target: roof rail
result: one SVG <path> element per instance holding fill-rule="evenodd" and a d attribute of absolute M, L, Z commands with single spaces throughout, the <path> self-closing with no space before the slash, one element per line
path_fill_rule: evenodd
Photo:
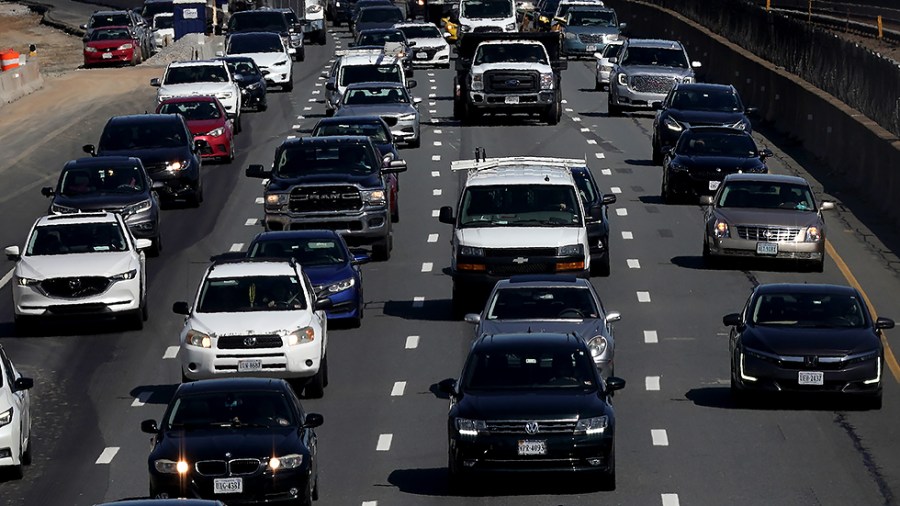
<path fill-rule="evenodd" d="M 451 171 L 476 171 L 513 166 L 530 165 L 538 167 L 559 167 L 563 168 L 582 167 L 587 167 L 586 159 L 574 159 L 550 157 L 518 156 L 511 157 L 489 158 L 480 157 L 473 160 L 460 160 L 451 162 Z M 481 154 L 483 157 L 483 150 Z"/>
<path fill-rule="evenodd" d="M 345 56 L 368 55 L 384 55 L 385 53 L 384 48 L 375 49 L 369 48 L 367 49 L 353 49 L 337 50 L 334 52 L 335 56 Z"/>

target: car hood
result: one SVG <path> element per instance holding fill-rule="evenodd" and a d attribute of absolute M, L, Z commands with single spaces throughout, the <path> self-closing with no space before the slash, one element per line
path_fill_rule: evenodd
<path fill-rule="evenodd" d="M 457 232 L 460 244 L 475 247 L 502 248 L 533 248 L 537 245 L 546 246 L 561 246 L 582 243 L 580 229 L 576 227 L 487 227 L 483 228 L 466 228 L 458 229 Z"/>
<path fill-rule="evenodd" d="M 355 184 L 365 188 L 380 188 L 383 184 L 378 172 L 365 175 L 358 175 L 346 173 L 313 174 L 287 178 L 270 179 L 267 190 L 272 191 L 283 191 L 293 186 L 303 184 L 319 184 L 323 185 L 340 184 Z"/>
<path fill-rule="evenodd" d="M 704 111 L 673 109 L 668 109 L 669 116 L 681 123 L 694 124 L 700 124 L 733 125 L 744 118 L 744 114 L 740 111 L 730 112 Z"/>
<path fill-rule="evenodd" d="M 126 156 L 139 158 L 150 173 L 157 172 L 160 170 L 153 170 L 154 166 L 173 161 L 181 161 L 190 159 L 192 155 L 187 146 L 169 148 L 159 148 L 124 150 L 118 150 L 100 151 L 97 156 Z"/>
<path fill-rule="evenodd" d="M 459 401 L 457 408 L 457 416 L 478 420 L 557 419 L 598 416 L 607 412 L 608 408 L 596 391 L 588 392 L 574 391 L 567 389 L 543 390 L 521 391 L 510 390 L 491 392 L 466 392 Z"/>
<path fill-rule="evenodd" d="M 685 77 L 693 75 L 693 70 L 680 67 L 674 67 L 647 65 L 634 65 L 632 66 L 621 66 L 622 70 L 628 74 L 633 75 L 673 76 Z"/>
<path fill-rule="evenodd" d="M 372 104 L 370 105 L 343 105 L 336 111 L 335 116 L 367 116 L 398 115 L 413 114 L 418 111 L 409 104 Z"/>
<path fill-rule="evenodd" d="M 262 52 L 260 53 L 251 53 L 241 54 L 238 56 L 247 57 L 253 59 L 257 66 L 267 68 L 273 66 L 276 62 L 283 61 L 291 62 L 287 54 L 283 52 Z M 288 69 L 286 65 L 284 69 Z M 237 56 L 239 55 L 229 55 L 232 56 Z"/>
<path fill-rule="evenodd" d="M 601 319 L 565 320 L 559 320 L 482 320 L 479 334 L 515 333 L 519 334 L 533 332 L 538 333 L 551 332 L 568 333 L 573 332 L 586 341 L 593 337 L 604 333 L 604 325 Z"/>
<path fill-rule="evenodd" d="M 254 458 L 263 459 L 271 457 L 273 453 L 279 456 L 298 452 L 302 447 L 297 429 L 292 427 L 283 428 L 259 428 L 195 430 L 184 431 L 174 430 L 167 431 L 159 446 L 155 449 L 151 458 L 168 458 L 174 461 L 173 456 L 185 456 L 194 462 L 204 460 L 226 460 L 244 458 Z M 226 452 L 232 456 L 226 457 Z"/>
<path fill-rule="evenodd" d="M 79 196 L 56 195 L 53 200 L 53 203 L 61 206 L 74 208 L 84 211 L 88 211 L 112 209 L 117 209 L 149 199 L 149 195 L 145 193 L 98 193 L 98 194 Z"/>
<path fill-rule="evenodd" d="M 619 34 L 620 32 L 618 28 L 614 27 L 580 26 L 566 26 L 565 32 L 577 34 L 599 34 L 606 35 Z"/>
<path fill-rule="evenodd" d="M 303 269 L 308 276 L 313 285 L 319 286 L 333 283 L 354 277 L 355 273 L 353 268 L 347 263 L 341 264 L 317 266 L 305 266 Z"/>
<path fill-rule="evenodd" d="M 204 135 L 213 130 L 225 126 L 225 121 L 222 117 L 217 119 L 201 120 L 195 120 L 187 121 L 188 128 L 193 135 Z"/>
<path fill-rule="evenodd" d="M 131 252 L 97 252 L 95 253 L 85 253 L 58 255 L 25 256 L 16 264 L 16 276 L 41 280 L 43 279 L 63 277 L 98 276 L 106 277 L 127 272 L 138 267 Z"/>
<path fill-rule="evenodd" d="M 440 49 L 445 47 L 449 47 L 449 45 L 444 38 L 436 38 L 416 38 L 410 39 L 411 42 L 415 42 L 415 46 L 411 48 L 414 52 L 416 49 L 429 48 L 436 48 Z"/>
<path fill-rule="evenodd" d="M 223 83 L 214 83 L 194 82 L 196 83 L 172 84 L 164 84 L 159 89 L 159 94 L 163 95 L 180 96 L 204 96 L 213 95 L 220 93 L 233 91 L 233 84 L 229 82 Z"/>
<path fill-rule="evenodd" d="M 227 313 L 193 313 L 186 325 L 194 329 L 217 337 L 232 335 L 258 335 L 275 334 L 284 335 L 310 324 L 312 314 L 307 310 L 281 310 L 277 311 L 258 311 Z"/>
<path fill-rule="evenodd" d="M 745 347 L 779 355 L 788 355 L 799 356 L 804 355 L 837 356 L 866 352 L 879 348 L 879 339 L 870 328 L 858 329 L 787 328 L 754 326 L 745 329 L 741 339 Z"/>
<path fill-rule="evenodd" d="M 775 209 L 729 208 L 716 208 L 716 214 L 731 225 L 749 224 L 794 227 L 802 228 L 815 225 L 819 222 L 819 216 L 813 212 Z"/>
<path fill-rule="evenodd" d="M 540 63 L 512 62 L 500 62 L 496 63 L 483 63 L 477 65 L 473 68 L 477 68 L 479 72 L 485 72 L 491 70 L 516 70 L 529 71 L 536 70 L 540 72 L 547 73 L 553 72 L 551 68 L 548 64 Z"/>
<path fill-rule="evenodd" d="M 767 166 L 759 157 L 736 157 L 714 156 L 692 156 L 678 155 L 673 159 L 673 163 L 686 166 L 692 169 L 711 169 L 709 170 L 721 169 L 722 175 L 739 171 L 747 171 Z"/>

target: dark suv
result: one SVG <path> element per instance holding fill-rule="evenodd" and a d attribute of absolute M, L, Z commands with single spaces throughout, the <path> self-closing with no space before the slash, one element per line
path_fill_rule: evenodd
<path fill-rule="evenodd" d="M 237 12 L 230 17 L 227 28 L 228 34 L 258 32 L 268 32 L 277 33 L 282 37 L 285 47 L 296 49 L 295 57 L 299 57 L 302 46 L 302 35 L 300 38 L 299 47 L 292 45 L 292 37 L 296 29 L 288 20 L 284 13 L 277 10 L 262 9 Z"/>
<path fill-rule="evenodd" d="M 607 206 L 616 202 L 617 198 L 615 194 L 604 194 L 600 191 L 595 179 L 587 165 L 578 167 L 570 167 L 572 174 L 582 198 L 585 209 L 602 208 L 602 213 L 597 217 L 586 215 L 586 226 L 591 257 L 591 275 L 609 276 L 610 272 L 609 236 L 610 231 Z"/>
<path fill-rule="evenodd" d="M 269 180 L 264 189 L 265 226 L 267 230 L 331 229 L 340 232 L 350 246 L 371 245 L 374 257 L 379 260 L 389 260 L 392 244 L 392 231 L 390 213 L 392 195 L 386 178 L 391 174 L 406 171 L 406 162 L 381 155 L 368 136 L 327 136 L 285 140 L 276 150 L 274 162 L 270 171 L 262 165 L 250 165 L 246 171 L 246 176 Z"/>
<path fill-rule="evenodd" d="M 140 159 L 153 181 L 159 183 L 154 185 L 162 198 L 173 199 L 186 199 L 188 203 L 197 206 L 203 199 L 201 175 L 201 148 L 206 144 L 201 141 L 195 141 L 182 116 L 173 114 L 142 114 L 140 115 L 117 116 L 109 119 L 104 128 L 98 147 L 89 144 L 82 147 L 85 152 L 94 156 L 132 156 Z"/>
<path fill-rule="evenodd" d="M 56 187 L 43 187 L 42 194 L 47 197 L 52 197 L 49 214 L 66 214 L 82 212 L 107 211 L 120 213 L 135 238 L 144 238 L 153 240 L 153 246 L 147 253 L 152 256 L 158 255 L 162 248 L 161 235 L 159 224 L 159 202 L 151 180 L 139 159 L 132 157 L 110 157 L 84 158 L 68 161 L 63 168 Z"/>

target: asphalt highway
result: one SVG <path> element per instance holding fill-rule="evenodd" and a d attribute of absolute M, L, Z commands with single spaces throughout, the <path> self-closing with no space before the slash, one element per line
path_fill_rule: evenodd
<path fill-rule="evenodd" d="M 702 211 L 698 205 L 663 206 L 659 197 L 661 168 L 650 164 L 650 114 L 607 118 L 605 93 L 593 91 L 593 62 L 571 62 L 563 77 L 565 117 L 557 128 L 509 118 L 466 127 L 451 119 L 452 70 L 416 70 L 414 95 L 422 97 L 423 147 L 401 151 L 410 168 L 401 177 L 401 221 L 396 225 L 393 258 L 363 266 L 367 314 L 360 329 L 331 329 L 329 344 L 330 380 L 324 399 L 303 401 L 308 411 L 323 413 L 326 422 L 319 431 L 320 504 L 369 506 L 478 504 L 501 505 L 885 505 L 900 502 L 900 457 L 894 447 L 900 439 L 900 369 L 885 370 L 885 408 L 871 412 L 843 402 L 782 402 L 737 409 L 729 398 L 727 333 L 720 316 L 740 309 L 754 284 L 778 281 L 859 283 L 881 315 L 900 319 L 895 297 L 900 285 L 889 263 L 878 256 L 870 235 L 843 206 L 828 217 L 830 252 L 823 274 L 792 271 L 791 266 L 737 265 L 715 270 L 705 269 L 700 258 Z M 616 374 L 629 382 L 616 396 L 618 489 L 599 493 L 590 484 L 569 477 L 529 475 L 487 482 L 468 497 L 450 496 L 446 484 L 446 400 L 436 394 L 435 382 L 458 374 L 474 331 L 470 325 L 450 317 L 449 226 L 438 223 L 437 208 L 455 204 L 461 176 L 448 170 L 451 160 L 470 158 L 479 145 L 491 156 L 532 155 L 586 157 L 603 191 L 617 194 L 619 202 L 610 208 L 612 275 L 592 279 L 608 309 L 618 310 Z M 318 77 L 336 48 L 332 38 L 326 47 L 308 46 L 306 62 L 294 64 L 294 93 L 271 93 L 268 112 L 244 116 L 237 161 L 230 165 L 205 165 L 205 200 L 199 209 L 167 209 L 163 215 L 164 252 L 148 262 L 150 320 L 143 331 L 126 331 L 112 322 L 53 326 L 37 337 L 15 337 L 7 275 L 0 290 L 0 342 L 23 373 L 33 377 L 34 461 L 20 481 L 0 477 L 0 504 L 33 506 L 84 505 L 147 494 L 148 436 L 139 431 L 141 419 L 159 418 L 180 377 L 176 351 L 182 319 L 171 312 L 172 302 L 192 298 L 210 255 L 244 247 L 261 228 L 260 182 L 242 176 L 248 163 L 270 164 L 275 146 L 288 135 L 304 135 L 324 113 L 324 80 Z M 9 189 L 0 205 L 2 245 L 22 244 L 33 220 L 47 210 L 34 179 L 51 176 L 86 143 L 95 142 L 108 115 L 147 110 L 153 105 L 153 89 L 148 86 L 126 102 L 93 107 L 87 117 L 61 119 L 78 126 L 56 133 L 51 145 L 0 171 L 0 187 Z M 800 164 L 761 136 L 759 142 L 775 150 L 774 172 L 802 171 Z M 34 120 L 58 127 L 50 110 Z M 899 331 L 888 331 L 888 341 L 900 352 Z M 347 46 L 348 34 L 341 28 L 336 39 Z M 4 149 L 24 150 L 26 139 Z M 0 277 L 13 267 L 1 260 Z"/>

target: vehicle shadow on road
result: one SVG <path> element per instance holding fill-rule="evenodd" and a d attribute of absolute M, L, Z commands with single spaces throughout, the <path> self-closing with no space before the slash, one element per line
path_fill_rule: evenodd
<path fill-rule="evenodd" d="M 865 399 L 823 394 L 809 396 L 809 395 L 769 393 L 758 394 L 736 401 L 732 395 L 728 386 L 717 386 L 691 389 L 684 396 L 699 407 L 726 409 L 737 409 L 779 411 L 865 411 L 870 409 L 866 404 Z"/>
<path fill-rule="evenodd" d="M 180 384 L 174 384 L 152 385 L 143 385 L 133 388 L 129 393 L 132 397 L 145 404 L 149 404 L 168 405 Z"/>
<path fill-rule="evenodd" d="M 63 321 L 44 321 L 32 324 L 25 331 L 18 331 L 12 321 L 0 323 L 0 337 L 33 338 L 62 337 L 82 336 L 87 337 L 118 334 L 130 331 L 130 322 L 110 318 L 108 319 Z"/>
<path fill-rule="evenodd" d="M 624 162 L 629 165 L 649 167 L 656 167 L 657 165 L 652 160 L 646 159 L 625 159 Z"/>
<path fill-rule="evenodd" d="M 453 321 L 451 309 L 451 301 L 448 299 L 437 299 L 418 302 L 410 300 L 397 300 L 385 301 L 383 307 L 383 313 L 388 316 L 398 317 L 409 320 L 434 321 Z"/>
<path fill-rule="evenodd" d="M 750 258 L 720 259 L 711 265 L 706 263 L 700 254 L 696 256 L 677 256 L 670 259 L 673 264 L 680 267 L 697 270 L 738 271 L 747 273 L 754 272 L 762 272 L 785 273 L 793 272 L 808 273 L 811 268 L 800 261 L 783 260 L 769 261 L 762 259 Z M 702 240 L 698 240 L 697 249 L 700 250 L 702 246 Z"/>
<path fill-rule="evenodd" d="M 506 475 L 491 475 L 488 479 L 474 476 L 464 478 L 466 486 L 461 490 L 451 490 L 448 485 L 448 472 L 446 467 L 439 468 L 399 469 L 392 471 L 388 477 L 388 482 L 404 493 L 427 496 L 488 497 L 538 495 L 577 495 L 599 491 L 597 480 L 587 479 L 583 476 L 561 475 L 552 474 L 545 479 L 537 480 L 523 480 L 521 475 L 512 474 Z"/>

